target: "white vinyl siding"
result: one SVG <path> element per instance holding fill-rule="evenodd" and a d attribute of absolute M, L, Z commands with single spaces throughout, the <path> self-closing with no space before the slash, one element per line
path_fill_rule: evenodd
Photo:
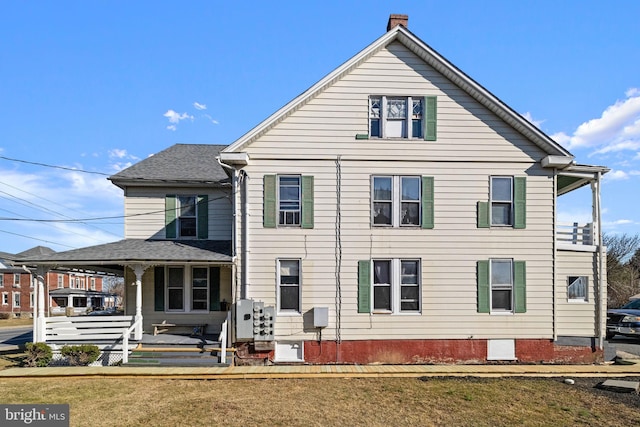
<path fill-rule="evenodd" d="M 232 206 L 230 200 L 230 189 L 228 192 L 219 190 L 184 188 L 154 188 L 128 187 L 125 196 L 125 238 L 145 239 L 149 238 L 164 239 L 165 219 L 165 198 L 167 194 L 186 195 L 208 195 L 209 206 L 208 235 L 211 240 L 231 240 Z"/>

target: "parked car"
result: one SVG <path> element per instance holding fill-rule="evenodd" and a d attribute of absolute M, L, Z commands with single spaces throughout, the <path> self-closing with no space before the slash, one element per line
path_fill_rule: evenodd
<path fill-rule="evenodd" d="M 608 339 L 618 334 L 631 337 L 640 337 L 640 299 L 636 299 L 631 301 L 620 308 L 616 309 L 610 309 L 607 313 L 606 336 Z"/>
<path fill-rule="evenodd" d="M 110 307 L 103 310 L 95 310 L 87 314 L 90 316 L 110 316 L 117 315 L 119 314 L 115 307 Z"/>

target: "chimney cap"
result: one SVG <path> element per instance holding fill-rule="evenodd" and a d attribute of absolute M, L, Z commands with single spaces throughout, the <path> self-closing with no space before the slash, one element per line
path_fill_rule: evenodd
<path fill-rule="evenodd" d="M 401 24 L 404 28 L 408 28 L 408 15 L 400 14 L 390 14 L 387 26 L 387 31 L 388 31 L 395 27 Z"/>

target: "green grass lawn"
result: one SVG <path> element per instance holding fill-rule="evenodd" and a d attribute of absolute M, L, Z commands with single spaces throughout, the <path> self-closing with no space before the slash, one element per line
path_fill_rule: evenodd
<path fill-rule="evenodd" d="M 586 387 L 570 386 L 557 379 L 532 379 L 510 378 L 497 379 L 457 378 L 306 379 L 266 380 L 193 380 L 105 378 L 101 379 L 65 378 L 16 379 L 0 379 L 0 402 L 5 403 L 70 403 L 71 426 L 207 426 L 216 424 L 248 426 L 478 426 L 629 426 L 638 424 L 638 405 L 595 393 Z"/>

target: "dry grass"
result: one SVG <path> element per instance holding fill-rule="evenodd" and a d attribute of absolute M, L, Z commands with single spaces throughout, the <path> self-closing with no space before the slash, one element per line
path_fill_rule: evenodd
<path fill-rule="evenodd" d="M 13 318 L 11 319 L 0 319 L 0 328 L 2 327 L 19 326 L 29 326 L 33 325 L 33 319 L 29 318 Z"/>
<path fill-rule="evenodd" d="M 44 378 L 40 379 L 0 379 L 0 402 L 5 403 L 70 403 L 72 426 L 198 426 L 222 423 L 246 426 L 335 426 L 355 425 L 378 426 L 514 426 L 618 426 L 637 425 L 639 404 L 617 401 L 614 396 L 598 395 L 585 387 L 569 386 L 552 379 L 484 379 L 444 378 L 412 379 L 406 378 L 354 379 L 219 380 L 113 379 L 61 379 Z"/>

